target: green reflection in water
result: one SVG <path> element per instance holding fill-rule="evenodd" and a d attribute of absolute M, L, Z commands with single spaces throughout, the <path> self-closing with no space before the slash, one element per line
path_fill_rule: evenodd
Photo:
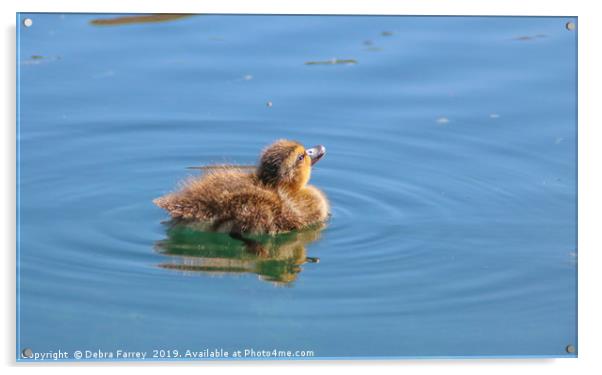
<path fill-rule="evenodd" d="M 182 271 L 186 274 L 210 274 L 217 275 L 230 274 L 253 273 L 257 274 L 261 280 L 272 282 L 278 285 L 288 285 L 297 278 L 302 269 L 302 265 L 306 263 L 317 263 L 319 259 L 306 256 L 306 245 L 319 239 L 323 225 L 306 229 L 302 231 L 295 231 L 274 236 L 264 235 L 234 236 L 224 233 L 205 231 L 205 226 L 199 224 L 176 222 L 171 221 L 167 223 L 166 239 L 156 242 L 155 249 L 160 253 L 170 257 L 170 262 L 160 263 L 158 267 Z"/>

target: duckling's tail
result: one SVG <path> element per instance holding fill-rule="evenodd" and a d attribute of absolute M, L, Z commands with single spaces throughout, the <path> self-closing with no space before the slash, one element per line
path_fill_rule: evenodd
<path fill-rule="evenodd" d="M 195 217 L 195 213 L 190 207 L 185 204 L 184 205 L 180 198 L 179 200 L 177 195 L 170 194 L 154 199 L 153 203 L 159 207 L 165 210 L 174 218 L 185 218 L 189 219 Z"/>
<path fill-rule="evenodd" d="M 152 202 L 157 206 L 164 209 L 167 209 L 168 204 L 168 200 L 166 196 L 162 196 L 164 197 L 160 197 L 153 200 Z"/>
<path fill-rule="evenodd" d="M 181 207 L 176 201 L 173 196 L 169 195 L 164 196 L 160 197 L 153 200 L 153 203 L 157 206 L 165 210 L 173 217 L 182 216 Z"/>

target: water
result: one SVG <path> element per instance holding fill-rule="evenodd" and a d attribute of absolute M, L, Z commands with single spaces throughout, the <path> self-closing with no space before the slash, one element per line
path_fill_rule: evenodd
<path fill-rule="evenodd" d="M 569 18 L 417 17 L 196 16 L 160 23 L 95 26 L 89 21 L 116 15 L 29 14 L 34 24 L 28 29 L 19 24 L 19 199 L 18 350 L 28 347 L 37 352 L 64 350 L 116 351 L 189 350 L 312 350 L 317 357 L 430 356 L 576 356 L 566 352 L 566 345 L 576 345 L 576 34 L 564 27 Z M 307 145 L 324 144 L 329 153 L 314 169 L 311 182 L 325 191 L 332 204 L 332 216 L 326 228 L 272 240 L 268 256 L 258 259 L 232 239 L 166 226 L 167 215 L 150 201 L 174 188 L 179 180 L 198 173 L 186 167 L 214 163 L 254 164 L 262 147 L 279 138 L 294 138 Z M 319 258 L 319 263 L 305 262 L 305 257 Z"/>

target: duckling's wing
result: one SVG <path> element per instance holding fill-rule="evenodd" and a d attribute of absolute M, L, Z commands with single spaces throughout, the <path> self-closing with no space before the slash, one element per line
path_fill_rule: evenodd
<path fill-rule="evenodd" d="M 228 170 L 232 169 L 237 170 L 253 171 L 257 168 L 256 167 L 255 165 L 209 165 L 205 166 L 195 166 L 187 167 L 187 169 L 191 169 L 207 171 L 220 170 Z"/>

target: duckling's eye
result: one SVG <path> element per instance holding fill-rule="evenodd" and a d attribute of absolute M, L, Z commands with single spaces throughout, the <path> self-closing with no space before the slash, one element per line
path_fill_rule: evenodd
<path fill-rule="evenodd" d="M 300 154 L 297 159 L 297 161 L 302 161 L 304 159 L 305 155 L 306 154 Z"/>

